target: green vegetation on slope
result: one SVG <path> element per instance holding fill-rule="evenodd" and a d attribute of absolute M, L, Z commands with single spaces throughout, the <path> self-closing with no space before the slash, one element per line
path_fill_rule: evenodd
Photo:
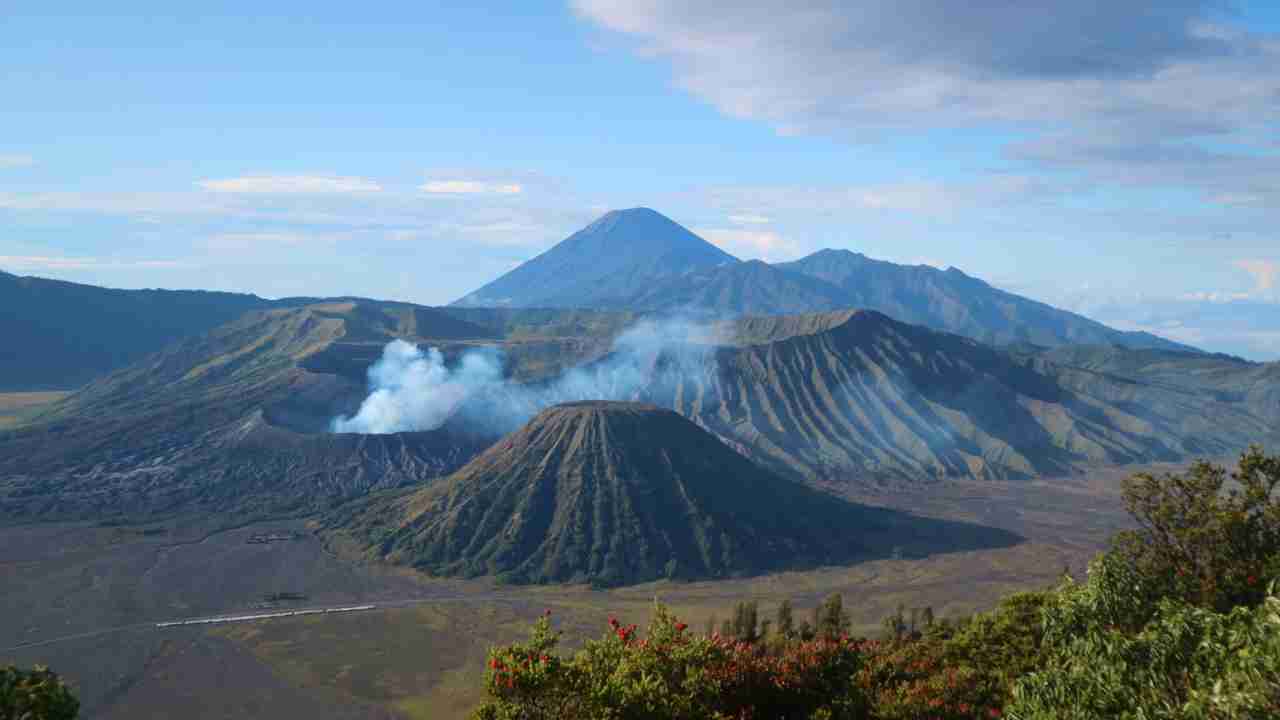
<path fill-rule="evenodd" d="M 7 720 L 73 720 L 79 714 L 79 702 L 71 691 L 57 674 L 42 666 L 37 666 L 31 670 L 20 669 L 14 666 L 0 667 L 0 718 Z"/>
<path fill-rule="evenodd" d="M 883 639 L 851 639 L 839 600 L 833 598 L 815 612 L 814 623 L 795 628 L 789 603 L 780 608 L 775 625 L 761 629 L 753 605 L 740 604 L 722 632 L 696 635 L 659 605 L 646 635 L 613 621 L 608 634 L 571 656 L 561 655 L 548 617 L 536 623 L 530 641 L 492 649 L 484 680 L 487 699 L 475 713 L 476 719 L 625 718 L 843 718 L 869 720 L 1016 718 L 1020 720 L 1189 719 L 1229 720 L 1275 718 L 1280 710 L 1280 456 L 1267 457 L 1255 447 L 1244 454 L 1228 485 L 1226 471 L 1202 462 L 1183 475 L 1136 475 L 1126 483 L 1126 504 L 1140 527 L 1117 536 L 1111 550 L 1096 558 L 1083 585 L 1067 579 L 1055 590 L 1011 595 L 992 611 L 954 622 L 934 622 L 928 612 L 908 623 L 901 612 L 888 620 Z"/>
<path fill-rule="evenodd" d="M 0 364 L 0 391 L 71 389 L 136 361 L 181 338 L 197 335 L 229 322 L 251 310 L 269 307 L 274 303 L 252 295 L 199 291 L 120 290 L 32 277 L 20 277 L 0 271 L 0 336 L 7 349 Z"/>

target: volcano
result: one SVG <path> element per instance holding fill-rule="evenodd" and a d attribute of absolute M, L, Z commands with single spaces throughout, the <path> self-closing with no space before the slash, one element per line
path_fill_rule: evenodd
<path fill-rule="evenodd" d="M 739 263 L 737 259 L 658 212 L 646 207 L 611 211 L 543 253 L 457 301 L 454 305 L 466 307 L 547 308 L 618 308 L 627 304 L 626 300 L 654 285 L 697 270 Z"/>
<path fill-rule="evenodd" d="M 765 471 L 678 413 L 643 403 L 591 401 L 552 406 L 449 477 L 407 494 L 341 510 L 329 527 L 350 534 L 378 558 L 438 575 L 496 575 L 511 582 L 589 582 L 601 585 L 629 584 L 663 578 L 714 578 L 839 563 L 873 555 L 879 547 L 910 540 L 912 523 L 934 523 L 846 502 Z M 944 533 L 964 544 L 966 532 Z"/>

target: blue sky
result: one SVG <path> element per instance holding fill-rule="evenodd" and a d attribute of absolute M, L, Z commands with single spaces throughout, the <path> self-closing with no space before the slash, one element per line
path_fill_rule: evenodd
<path fill-rule="evenodd" d="M 611 207 L 653 206 L 742 258 L 793 259 L 823 247 L 848 248 L 888 260 L 955 266 L 1009 289 L 1128 325 L 1263 357 L 1280 357 L 1280 328 L 1257 323 L 1229 342 L 1197 324 L 1198 308 L 1235 299 L 1266 315 L 1280 297 L 1280 4 L 1259 2 L 970 1 L 646 2 L 575 0 L 567 4 L 273 4 L 223 3 L 211 15 L 165 3 L 121 3 L 104 15 L 98 5 L 7 3 L 0 29 L 0 270 L 122 287 L 197 287 L 283 295 L 356 294 L 429 303 L 446 303 L 534 255 Z"/>

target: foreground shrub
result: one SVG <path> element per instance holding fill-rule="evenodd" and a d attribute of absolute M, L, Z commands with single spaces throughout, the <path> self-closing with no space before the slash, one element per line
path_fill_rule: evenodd
<path fill-rule="evenodd" d="M 1091 562 L 1087 583 L 1062 587 L 1044 607 L 1043 665 L 1017 682 L 1008 715 L 1024 720 L 1104 718 L 1280 718 L 1280 602 L 1275 595 L 1280 567 L 1280 457 L 1266 457 L 1256 446 L 1242 455 L 1237 471 L 1228 478 L 1227 470 L 1202 462 L 1183 475 L 1136 475 L 1125 484 L 1125 500 L 1139 528 L 1119 535 L 1110 550 Z"/>
<path fill-rule="evenodd" d="M 959 719 L 1000 717 L 1015 680 L 1038 665 L 1042 635 L 1041 609 L 1050 593 L 1017 593 L 1003 600 L 995 610 L 952 623 L 931 625 L 918 635 L 865 644 L 866 663 L 854 680 L 859 692 L 868 698 L 873 717 L 885 720 L 913 720 L 917 718 Z"/>
<path fill-rule="evenodd" d="M 1042 668 L 1025 676 L 1016 684 L 1007 715 L 1020 720 L 1077 720 L 1111 718 L 1149 720 L 1161 718 L 1233 720 L 1280 718 L 1280 602 L 1273 585 L 1270 596 L 1256 607 L 1239 606 L 1224 614 L 1173 599 L 1162 599 L 1150 620 L 1136 634 L 1110 622 L 1118 605 L 1125 616 L 1125 603 L 1104 597 L 1116 587 L 1106 580 L 1063 592 L 1055 605 L 1046 609 L 1046 645 L 1050 650 Z M 1109 572 L 1105 562 L 1096 564 L 1099 575 Z"/>
<path fill-rule="evenodd" d="M 4 720 L 72 720 L 78 716 L 79 702 L 58 675 L 39 665 L 32 670 L 25 670 L 12 666 L 0 667 L 0 717 Z"/>
<path fill-rule="evenodd" d="M 1137 530 L 1117 534 L 1110 554 L 1115 561 L 1127 565 L 1133 578 L 1141 584 L 1136 591 L 1151 612 L 1159 598 L 1175 598 L 1194 605 L 1224 612 L 1238 606 L 1254 606 L 1262 602 L 1268 582 L 1280 573 L 1280 456 L 1267 456 L 1255 445 L 1242 455 L 1235 473 L 1206 462 L 1198 462 L 1186 473 L 1159 477 L 1140 472 L 1125 482 L 1125 505 L 1139 526 Z M 1136 614 L 1131 620 L 1146 620 Z"/>
<path fill-rule="evenodd" d="M 545 617 L 536 624 L 529 641 L 491 650 L 484 684 L 489 698 L 476 713 L 477 719 L 512 720 L 618 718 L 690 720 L 706 718 L 867 718 L 866 705 L 850 695 L 849 679 L 858 670 L 861 658 L 858 644 L 846 637 L 788 643 L 781 653 L 769 652 L 761 645 L 714 635 L 694 635 L 659 605 L 643 638 L 634 626 L 623 626 L 612 620 L 610 631 L 568 659 L 555 654 L 558 638 Z"/>

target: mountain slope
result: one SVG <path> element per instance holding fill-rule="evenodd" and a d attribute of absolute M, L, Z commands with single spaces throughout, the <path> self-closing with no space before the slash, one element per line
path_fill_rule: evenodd
<path fill-rule="evenodd" d="M 995 288 L 954 268 L 943 271 L 929 266 L 907 266 L 876 260 L 845 250 L 823 250 L 799 260 L 778 265 L 782 269 L 812 277 L 842 289 L 847 306 L 876 310 L 901 321 L 951 332 L 996 345 L 1024 342 L 1047 346 L 1108 343 L 1130 346 L 1188 350 L 1192 348 L 1145 333 L 1119 331 L 1087 318 Z"/>
<path fill-rule="evenodd" d="M 251 295 L 201 291 L 119 290 L 33 277 L 20 277 L 0 271 L 0 336 L 4 350 L 0 351 L 0 391 L 73 388 L 137 360 L 178 339 L 199 334 L 237 318 L 250 310 L 270 307 L 273 302 Z"/>
<path fill-rule="evenodd" d="M 494 341 L 493 332 L 431 309 L 405 305 L 346 302 L 252 312 L 209 333 L 182 341 L 89 385 L 58 404 L 37 424 L 0 435 L 0 515 L 137 516 L 183 511 L 209 510 L 224 513 L 227 518 L 305 512 L 379 488 L 412 484 L 453 470 L 485 447 L 495 438 L 451 429 L 383 436 L 329 435 L 328 423 L 336 414 L 352 412 L 366 395 L 365 369 L 389 339 L 400 337 L 428 344 Z"/>
<path fill-rule="evenodd" d="M 652 283 L 625 298 L 602 299 L 603 307 L 634 310 L 687 312 L 694 315 L 709 313 L 716 315 L 773 315 L 830 311 L 850 307 L 848 299 L 840 289 L 823 282 L 781 269 L 758 260 L 754 260 L 698 270 Z"/>
<path fill-rule="evenodd" d="M 333 531 L 350 533 L 377 557 L 437 574 L 497 574 L 516 582 L 593 582 L 609 585 L 669 578 L 721 577 L 847 561 L 921 540 L 911 522 L 892 513 L 856 506 L 766 473 L 675 412 L 637 403 L 589 402 L 558 405 L 546 410 L 448 478 L 408 495 L 338 512 L 326 522 Z M 980 539 L 994 543 L 1013 539 L 994 531 L 975 535 L 959 524 L 951 524 L 950 538 L 963 546 Z"/>
<path fill-rule="evenodd" d="M 1081 468 L 1230 453 L 1252 442 L 1277 438 L 1277 429 L 1256 399 L 1277 391 L 1280 378 L 1264 379 L 1248 398 L 1197 391 L 1055 364 L 1046 360 L 1026 360 L 966 338 L 901 323 L 877 312 L 825 315 L 806 332 L 764 345 L 717 349 L 705 362 L 689 367 L 688 354 L 657 360 L 641 399 L 672 408 L 733 443 L 770 470 L 819 482 L 914 482 L 937 477 L 1020 478 L 1068 473 Z"/>
<path fill-rule="evenodd" d="M 737 262 L 735 258 L 658 213 L 645 207 L 610 212 L 547 251 L 456 302 L 460 306 L 595 308 L 606 306 L 605 300 L 612 298 L 620 301 L 645 288 L 652 282 L 702 268 Z"/>
<path fill-rule="evenodd" d="M 1070 346 L 1036 352 L 1034 357 L 1062 368 L 1090 374 L 1105 374 L 1140 383 L 1203 396 L 1244 406 L 1255 416 L 1262 418 L 1276 427 L 1280 427 L 1280 362 L 1256 363 L 1231 356 L 1149 349 L 1134 349 L 1112 346 Z"/>

